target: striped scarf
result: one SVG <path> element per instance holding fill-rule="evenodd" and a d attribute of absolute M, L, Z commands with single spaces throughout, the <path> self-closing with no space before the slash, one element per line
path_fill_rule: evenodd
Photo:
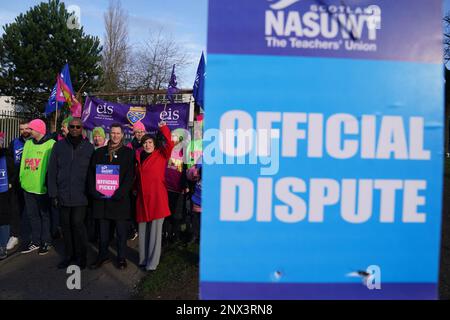
<path fill-rule="evenodd" d="M 123 138 L 119 143 L 118 145 L 114 146 L 112 146 L 112 140 L 109 140 L 107 144 L 108 150 L 109 161 L 112 162 L 112 160 L 117 151 L 124 145 L 123 142 Z"/>

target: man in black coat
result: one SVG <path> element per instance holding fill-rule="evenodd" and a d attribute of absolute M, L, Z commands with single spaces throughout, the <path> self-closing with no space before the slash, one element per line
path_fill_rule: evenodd
<path fill-rule="evenodd" d="M 48 191 L 54 207 L 59 207 L 61 224 L 65 247 L 65 256 L 62 262 L 57 267 L 61 269 L 66 268 L 74 261 L 82 269 L 86 267 L 87 251 L 87 234 L 84 222 L 88 203 L 87 192 L 87 180 L 90 161 L 95 148 L 87 139 L 82 137 L 82 121 L 78 118 L 73 118 L 69 124 L 69 133 L 64 139 L 57 142 L 52 151 L 48 171 Z"/>
<path fill-rule="evenodd" d="M 110 226 L 112 222 L 116 225 L 117 245 L 117 268 L 122 269 L 127 267 L 125 256 L 127 233 L 131 216 L 131 207 L 130 194 L 134 179 L 134 152 L 123 144 L 124 134 L 123 129 L 120 124 L 114 124 L 111 126 L 110 137 L 107 146 L 97 149 L 93 155 L 90 167 L 89 180 L 88 184 L 90 192 L 93 197 L 93 214 L 94 218 L 99 220 L 100 232 L 100 242 L 98 258 L 91 266 L 92 269 L 96 269 L 102 266 L 105 262 L 109 261 L 108 255 L 108 251 L 110 236 Z M 99 170 L 109 170 L 114 167 L 116 178 L 118 173 L 118 184 L 113 188 L 112 195 L 108 195 L 108 192 L 102 191 L 100 186 L 102 181 L 101 175 L 96 173 Z M 111 185 L 104 185 L 103 187 L 107 188 Z"/>

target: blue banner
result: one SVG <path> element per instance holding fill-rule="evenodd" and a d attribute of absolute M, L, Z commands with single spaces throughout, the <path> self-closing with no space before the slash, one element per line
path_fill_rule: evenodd
<path fill-rule="evenodd" d="M 354 2 L 295 0 L 264 1 L 210 0 L 209 4 L 208 49 L 208 76 L 205 97 L 208 110 L 205 119 L 200 281 L 202 299 L 437 299 L 438 279 L 443 162 L 443 86 L 441 1 L 401 0 L 397 1 L 379 0 Z"/>
<path fill-rule="evenodd" d="M 206 75 L 205 68 L 205 61 L 203 51 L 202 53 L 197 70 L 196 76 L 193 88 L 193 97 L 196 103 L 203 108 L 204 108 L 204 91 L 205 73 Z"/>

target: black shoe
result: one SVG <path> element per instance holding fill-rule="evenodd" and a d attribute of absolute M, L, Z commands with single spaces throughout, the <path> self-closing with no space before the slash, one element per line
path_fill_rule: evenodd
<path fill-rule="evenodd" d="M 49 251 L 51 247 L 52 246 L 48 243 L 43 243 L 45 244 L 42 244 L 39 248 L 38 254 L 41 255 L 46 255 Z"/>
<path fill-rule="evenodd" d="M 118 260 L 117 264 L 117 268 L 121 270 L 125 269 L 126 267 L 127 269 L 127 263 L 125 259 L 122 259 Z"/>
<path fill-rule="evenodd" d="M 138 266 L 141 271 L 145 271 L 146 265 L 147 264 L 139 264 Z"/>
<path fill-rule="evenodd" d="M 134 228 L 132 228 L 129 232 L 127 239 L 131 241 L 134 241 L 138 236 L 138 231 Z"/>
<path fill-rule="evenodd" d="M 97 259 L 94 263 L 89 266 L 90 269 L 97 269 L 101 267 L 102 265 L 110 262 L 110 259 L 109 258 L 105 258 L 103 259 Z"/>
<path fill-rule="evenodd" d="M 6 247 L 0 247 L 0 260 L 6 259 L 7 257 L 7 251 Z"/>
<path fill-rule="evenodd" d="M 20 252 L 24 254 L 29 253 L 34 251 L 39 250 L 39 246 L 31 242 Z"/>

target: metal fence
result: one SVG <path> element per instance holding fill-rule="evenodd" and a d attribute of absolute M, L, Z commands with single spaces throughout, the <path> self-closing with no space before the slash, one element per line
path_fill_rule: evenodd
<path fill-rule="evenodd" d="M 8 147 L 11 141 L 19 136 L 19 125 L 21 121 L 29 121 L 36 117 L 32 113 L 20 112 L 0 110 L 0 131 L 5 133 L 5 143 L 4 147 Z"/>

